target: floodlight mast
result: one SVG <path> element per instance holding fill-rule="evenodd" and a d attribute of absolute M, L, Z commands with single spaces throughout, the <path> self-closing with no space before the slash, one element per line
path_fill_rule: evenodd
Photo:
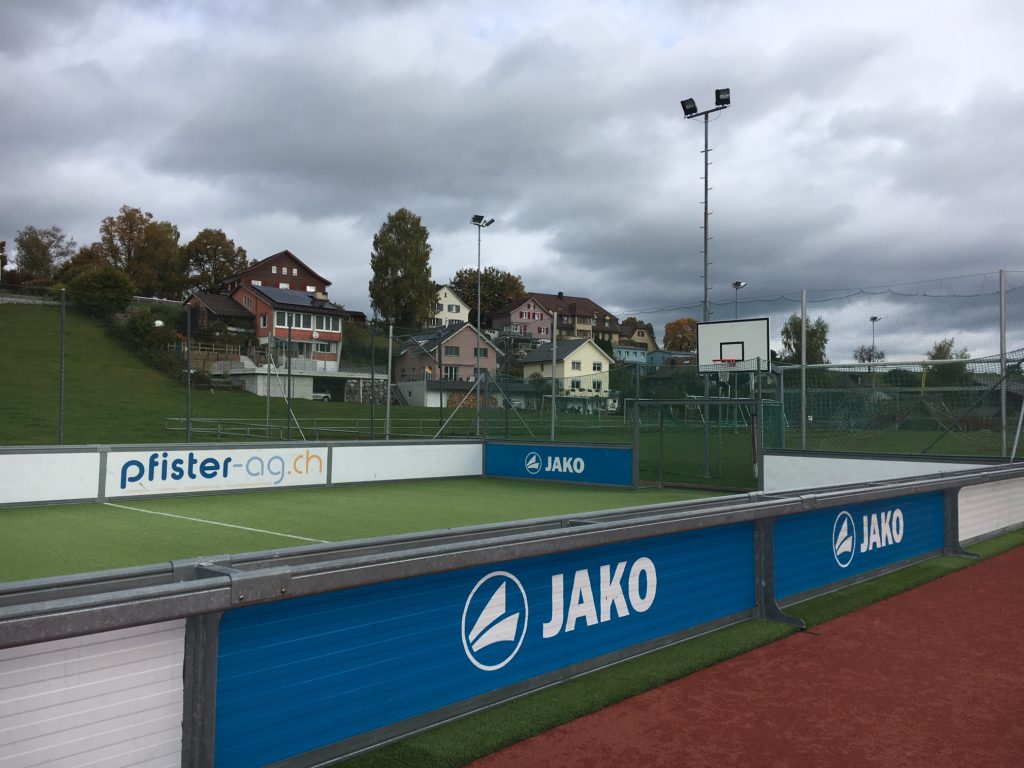
<path fill-rule="evenodd" d="M 476 434 L 480 436 L 480 405 L 483 394 L 480 383 L 481 318 L 481 237 L 482 229 L 496 223 L 494 218 L 488 219 L 484 216 L 479 214 L 471 216 L 471 223 L 478 228 L 478 252 L 477 275 L 476 339 L 474 377 L 474 381 L 477 387 L 476 408 Z"/>
<path fill-rule="evenodd" d="M 703 211 L 704 210 L 703 236 L 704 242 L 703 254 L 704 262 L 703 278 L 704 282 L 703 321 L 707 322 L 710 318 L 709 293 L 709 246 L 708 221 L 709 213 L 708 208 L 709 176 L 708 117 L 711 113 L 722 111 L 731 105 L 730 89 L 725 88 L 715 90 L 716 104 L 714 108 L 703 111 L 698 111 L 695 100 L 691 98 L 680 101 L 686 119 L 698 117 L 704 118 L 704 189 Z"/>

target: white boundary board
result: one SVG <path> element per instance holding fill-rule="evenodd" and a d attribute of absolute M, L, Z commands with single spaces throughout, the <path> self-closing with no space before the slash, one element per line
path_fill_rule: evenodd
<path fill-rule="evenodd" d="M 769 318 L 756 318 L 743 320 L 706 322 L 697 324 L 697 348 L 699 371 L 704 372 L 718 371 L 723 369 L 723 365 L 715 361 L 722 359 L 734 359 L 738 361 L 734 370 L 753 370 L 757 365 L 756 361 L 760 358 L 760 371 L 770 371 L 769 326 Z"/>

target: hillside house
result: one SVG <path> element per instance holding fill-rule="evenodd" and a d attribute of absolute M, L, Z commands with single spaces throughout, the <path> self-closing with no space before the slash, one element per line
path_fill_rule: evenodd
<path fill-rule="evenodd" d="M 620 327 L 618 318 L 589 298 L 568 296 L 560 292 L 556 294 L 531 293 L 528 298 L 534 300 L 550 314 L 558 313 L 557 333 L 560 338 L 575 338 L 603 340 L 615 346 L 620 341 Z"/>
<path fill-rule="evenodd" d="M 409 337 L 394 357 L 392 363 L 393 378 L 396 383 L 426 380 L 430 381 L 471 382 L 475 379 L 477 336 L 475 326 L 466 323 L 459 325 L 453 325 L 435 332 L 426 331 Z M 480 341 L 480 368 L 493 376 L 497 368 L 498 348 L 483 336 Z"/>
<path fill-rule="evenodd" d="M 526 337 L 546 341 L 551 339 L 552 315 L 535 299 L 529 296 L 524 299 L 518 299 L 498 309 L 492 317 L 491 328 L 499 331 L 502 335 Z"/>
<path fill-rule="evenodd" d="M 608 355 L 591 338 L 566 340 L 557 342 L 554 352 L 555 358 L 552 364 L 552 347 L 545 343 L 522 358 L 523 378 L 528 380 L 536 376 L 549 380 L 554 376 L 556 396 L 594 400 L 599 398 L 603 400 L 602 407 L 608 407 L 609 389 L 609 371 L 614 359 Z"/>
<path fill-rule="evenodd" d="M 630 320 L 624 321 L 620 324 L 620 343 L 643 347 L 646 352 L 653 352 L 659 349 L 656 338 L 650 328 L 645 324 Z"/>
<path fill-rule="evenodd" d="M 257 262 L 245 269 L 224 279 L 220 284 L 219 293 L 230 294 L 240 285 L 248 285 L 326 295 L 330 282 L 315 272 L 288 250 L 284 250 Z"/>
<path fill-rule="evenodd" d="M 433 315 L 428 322 L 428 327 L 438 328 L 461 324 L 470 322 L 473 311 L 455 292 L 449 285 L 437 286 L 436 298 Z"/>

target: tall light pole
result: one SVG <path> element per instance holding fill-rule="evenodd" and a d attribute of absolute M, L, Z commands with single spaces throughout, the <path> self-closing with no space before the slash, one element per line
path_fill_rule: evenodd
<path fill-rule="evenodd" d="M 482 215 L 473 215 L 470 222 L 478 228 L 478 252 L 477 275 L 477 307 L 476 320 L 477 340 L 475 352 L 475 365 L 474 370 L 477 389 L 476 408 L 476 432 L 479 437 L 480 431 L 480 416 L 482 391 L 480 384 L 480 367 L 481 331 L 481 255 L 482 229 L 496 223 L 493 218 L 487 219 Z"/>
<path fill-rule="evenodd" d="M 732 286 L 735 291 L 734 316 L 734 319 L 738 319 L 738 293 L 740 289 L 744 288 L 747 284 L 745 281 L 733 281 Z"/>
<path fill-rule="evenodd" d="M 872 337 L 871 356 L 873 360 L 875 356 L 875 324 L 882 318 L 879 316 L 871 316 L 869 319 L 872 325 Z"/>
<path fill-rule="evenodd" d="M 710 114 L 726 109 L 730 104 L 730 92 L 728 88 L 715 90 L 716 107 L 699 113 L 694 99 L 687 99 L 680 101 L 686 119 L 704 116 L 704 167 L 703 233 L 704 246 L 703 250 L 704 266 L 703 278 L 704 282 L 703 321 L 707 322 L 710 318 L 709 295 L 709 255 L 708 246 L 710 237 L 708 233 L 709 215 L 708 207 L 709 175 L 708 119 Z"/>

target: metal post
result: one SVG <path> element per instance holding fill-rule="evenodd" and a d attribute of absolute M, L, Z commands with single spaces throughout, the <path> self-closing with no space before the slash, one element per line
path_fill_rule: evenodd
<path fill-rule="evenodd" d="M 393 325 L 389 323 L 388 348 L 387 381 L 386 416 L 385 427 L 385 440 L 390 439 L 390 431 L 391 399 L 390 390 L 392 378 L 392 352 L 393 330 Z"/>
<path fill-rule="evenodd" d="M 442 341 L 443 333 L 438 330 L 438 337 L 436 355 L 436 363 L 439 379 L 439 427 L 443 427 L 444 421 L 444 408 L 443 385 L 444 379 L 442 365 Z M 426 384 L 425 382 L 424 399 L 424 405 L 426 405 Z"/>
<path fill-rule="evenodd" d="M 58 445 L 64 445 L 64 396 L 65 374 L 65 349 L 66 299 L 66 289 L 61 288 L 60 315 L 60 341 L 59 382 L 59 406 L 58 429 Z"/>
<path fill-rule="evenodd" d="M 807 348 L 806 341 L 807 319 L 807 292 L 805 288 L 802 292 L 801 305 L 801 449 L 806 450 L 807 409 L 806 388 L 806 382 Z"/>
<path fill-rule="evenodd" d="M 373 325 L 371 323 L 371 368 L 370 381 L 371 385 L 370 396 L 370 438 L 375 439 L 375 331 L 376 317 L 374 317 Z"/>
<path fill-rule="evenodd" d="M 480 400 L 481 396 L 479 383 L 480 375 L 480 361 L 481 323 L 481 256 L 482 226 L 478 226 L 478 253 L 477 276 L 477 293 L 476 342 L 474 366 L 474 380 L 477 384 L 476 411 L 476 435 L 480 437 L 480 425 L 481 405 Z"/>
<path fill-rule="evenodd" d="M 186 442 L 191 442 L 192 432 L 192 407 L 191 403 L 192 387 L 192 370 L 191 349 L 192 339 L 191 320 L 192 310 L 191 306 L 186 304 Z"/>
<path fill-rule="evenodd" d="M 1005 458 L 1007 454 L 1007 363 L 1006 320 L 1006 290 L 1005 269 L 999 269 L 999 291 L 1000 345 L 1000 375 L 1001 379 L 1000 392 L 1001 440 L 1001 456 Z"/>
<path fill-rule="evenodd" d="M 294 313 L 286 313 L 286 318 L 288 318 L 287 329 L 287 349 L 286 353 L 287 371 L 287 418 L 286 439 L 290 441 L 291 437 L 292 407 L 292 328 L 294 317 Z"/>
<path fill-rule="evenodd" d="M 508 369 L 510 350 L 511 338 L 506 336 L 505 353 L 505 384 L 506 392 L 510 384 L 508 373 Z M 506 393 L 505 397 L 504 418 L 504 436 L 507 441 L 509 434 L 509 409 L 512 404 Z"/>
<path fill-rule="evenodd" d="M 551 388 L 552 396 L 550 434 L 550 439 L 552 443 L 555 441 L 556 407 L 556 363 L 557 357 L 556 353 L 557 343 L 557 323 L 558 313 L 553 311 L 552 332 L 552 372 L 551 370 L 552 382 Z"/>
<path fill-rule="evenodd" d="M 703 258 L 704 262 L 703 277 L 703 321 L 707 323 L 710 319 L 709 294 L 709 226 L 709 212 L 708 208 L 709 198 L 709 114 L 704 114 L 704 189 L 703 212 Z"/>

